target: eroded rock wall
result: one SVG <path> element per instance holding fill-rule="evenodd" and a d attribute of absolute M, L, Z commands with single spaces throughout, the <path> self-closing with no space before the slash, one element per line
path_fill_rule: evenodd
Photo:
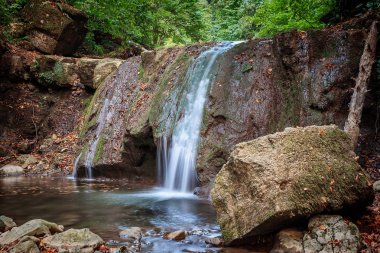
<path fill-rule="evenodd" d="M 197 169 L 201 184 L 206 184 L 212 180 L 225 162 L 233 146 L 238 143 L 256 138 L 260 136 L 282 130 L 288 126 L 303 126 L 312 125 L 335 124 L 342 127 L 347 115 L 351 92 L 357 72 L 366 34 L 363 30 L 334 31 L 328 29 L 312 31 L 284 33 L 270 40 L 254 40 L 239 45 L 229 52 L 220 63 L 222 67 L 209 94 L 209 100 L 205 114 Z"/>
<path fill-rule="evenodd" d="M 226 161 L 234 145 L 241 142 L 251 140 L 260 136 L 282 130 L 289 126 L 300 126 L 334 124 L 342 127 L 347 115 L 351 92 L 357 72 L 366 34 L 365 29 L 344 29 L 340 28 L 309 31 L 284 33 L 273 38 L 248 41 L 237 45 L 216 61 L 216 75 L 209 91 L 202 127 L 197 168 L 200 185 L 206 185 L 210 183 Z M 103 172 L 117 167 L 119 171 L 138 171 L 137 175 L 144 175 L 146 169 L 153 177 L 155 168 L 155 147 L 159 142 L 161 135 L 170 136 L 177 117 L 177 113 L 181 98 L 186 92 L 183 82 L 191 62 L 209 44 L 159 50 L 155 52 L 146 52 L 141 56 L 142 62 L 131 72 L 124 68 L 124 75 L 133 75 L 135 81 L 125 86 L 124 97 L 130 102 L 125 102 L 124 113 L 118 117 L 124 121 L 124 128 L 120 128 L 124 139 L 112 148 L 105 148 L 95 166 L 99 166 L 99 174 L 113 174 Z M 91 128 L 86 128 L 83 140 L 84 144 L 91 135 Z M 102 96 L 95 96 L 94 104 L 101 103 Z M 92 115 L 99 113 L 99 109 L 93 109 Z M 96 117 L 88 119 L 96 125 Z M 110 135 L 105 137 L 108 143 L 112 139 Z M 111 88 L 113 82 L 107 82 Z M 97 92 L 104 89 L 100 86 Z M 141 166 L 148 161 L 147 166 Z"/>

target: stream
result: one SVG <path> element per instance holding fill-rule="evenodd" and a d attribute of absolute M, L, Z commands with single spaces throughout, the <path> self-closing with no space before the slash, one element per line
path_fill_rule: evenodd
<path fill-rule="evenodd" d="M 186 193 L 181 194 L 162 191 L 158 188 L 147 188 L 137 185 L 132 185 L 125 181 L 106 180 L 92 181 L 82 181 L 63 178 L 31 177 L 9 177 L 0 179 L 0 213 L 10 217 L 19 225 L 32 219 L 40 218 L 63 225 L 67 228 L 82 228 L 86 227 L 103 238 L 110 245 L 121 245 L 125 242 L 119 236 L 119 232 L 124 229 L 135 226 L 145 229 L 150 235 L 142 237 L 142 252 L 218 252 L 219 248 L 212 248 L 204 242 L 206 237 L 214 237 L 220 235 L 220 230 L 216 222 L 215 213 L 209 201 Z M 185 230 L 191 232 L 184 241 L 180 242 L 165 240 L 161 237 L 164 231 Z M 159 234 L 151 232 L 156 228 L 162 230 Z"/>

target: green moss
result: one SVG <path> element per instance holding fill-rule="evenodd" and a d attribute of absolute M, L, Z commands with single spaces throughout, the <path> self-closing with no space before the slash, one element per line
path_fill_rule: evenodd
<path fill-rule="evenodd" d="M 60 62 L 56 62 L 53 68 L 53 72 L 55 80 L 58 84 L 62 84 L 64 81 L 65 76 L 64 75 L 64 71 L 63 64 Z"/>
<path fill-rule="evenodd" d="M 102 156 L 104 150 L 104 146 L 105 142 L 104 134 L 102 134 L 99 136 L 99 140 L 97 144 L 95 153 L 94 158 L 94 163 L 95 163 L 100 160 L 100 159 Z"/>
<path fill-rule="evenodd" d="M 54 84 L 54 73 L 51 71 L 46 71 L 48 72 L 43 72 L 38 75 L 38 80 L 41 85 L 46 86 L 50 86 L 50 85 Z"/>
<path fill-rule="evenodd" d="M 253 68 L 252 64 L 246 63 L 244 63 L 242 67 L 242 73 L 244 73 L 248 72 L 253 69 Z"/>
<path fill-rule="evenodd" d="M 39 83 L 45 86 L 55 85 L 59 85 L 63 83 L 64 83 L 64 78 L 65 78 L 64 74 L 64 70 L 63 65 L 61 62 L 56 62 L 52 70 L 50 71 L 46 71 L 38 74 L 38 79 Z M 35 68 L 39 67 L 39 63 L 35 61 L 32 65 L 36 65 L 32 67 Z"/>
<path fill-rule="evenodd" d="M 184 87 L 180 85 L 183 81 L 186 75 L 187 70 L 193 58 L 187 52 L 183 51 L 177 55 L 176 59 L 166 68 L 160 81 L 158 85 L 158 91 L 152 100 L 152 108 L 149 113 L 148 117 L 150 122 L 159 122 L 160 116 L 167 116 L 169 115 L 162 115 L 170 113 L 169 111 L 164 111 L 165 107 L 167 104 L 167 98 L 170 97 L 172 98 L 180 93 Z M 172 129 L 173 121 L 170 117 L 166 117 L 169 119 L 162 123 L 155 128 L 155 135 L 160 135 L 165 129 L 171 131 Z M 168 85 L 172 78 L 175 72 L 176 74 L 176 81 L 172 85 Z M 176 99 L 171 99 L 172 102 L 176 102 Z M 177 107 L 177 111 L 181 109 Z M 180 68 L 177 67 L 180 66 Z"/>
<path fill-rule="evenodd" d="M 299 125 L 300 120 L 300 116 L 301 104 L 299 97 L 300 96 L 301 88 L 298 84 L 297 79 L 295 82 L 287 83 L 281 81 L 281 82 L 276 83 L 281 92 L 282 101 L 281 110 L 281 115 L 276 114 L 272 116 L 272 119 L 270 125 L 270 132 L 273 133 L 278 131 L 282 131 L 285 128 L 291 126 L 295 126 Z"/>
<path fill-rule="evenodd" d="M 212 144 L 212 145 L 209 150 L 207 154 L 206 155 L 206 161 L 209 161 L 214 158 L 217 157 L 218 152 L 219 153 L 223 153 L 223 147 L 219 145 L 215 144 Z"/>
<path fill-rule="evenodd" d="M 139 80 L 143 80 L 144 79 L 144 75 L 145 71 L 142 65 L 141 64 L 138 72 L 138 74 Z"/>

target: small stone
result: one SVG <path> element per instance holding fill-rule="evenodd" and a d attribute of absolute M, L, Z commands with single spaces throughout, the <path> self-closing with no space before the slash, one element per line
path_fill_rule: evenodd
<path fill-rule="evenodd" d="M 12 228 L 17 226 L 15 222 L 10 218 L 3 215 L 1 215 L 0 218 L 0 232 L 4 232 L 9 230 L 12 229 Z"/>
<path fill-rule="evenodd" d="M 181 230 L 177 230 L 179 231 L 175 231 L 170 233 L 165 233 L 163 237 L 164 239 L 180 241 L 185 239 L 186 237 L 186 231 Z"/>
<path fill-rule="evenodd" d="M 223 238 L 217 237 L 213 237 L 215 238 L 207 238 L 205 241 L 205 243 L 213 245 L 218 247 L 222 247 L 224 245 L 224 241 Z"/>
<path fill-rule="evenodd" d="M 22 167 L 15 165 L 9 164 L 0 168 L 0 175 L 11 175 L 9 176 L 19 175 L 24 173 L 24 169 Z"/>
<path fill-rule="evenodd" d="M 25 169 L 26 168 L 30 165 L 37 164 L 38 162 L 38 160 L 32 155 L 28 155 L 26 160 L 24 162 L 22 166 L 21 167 Z"/>
<path fill-rule="evenodd" d="M 142 229 L 139 227 L 133 227 L 126 229 L 120 232 L 119 235 L 122 238 L 130 238 L 140 240 L 142 236 Z"/>
<path fill-rule="evenodd" d="M 56 140 L 58 138 L 56 134 L 53 134 L 52 137 L 53 140 Z"/>
<path fill-rule="evenodd" d="M 63 153 L 68 151 L 68 148 L 65 148 L 61 149 L 60 153 Z"/>
<path fill-rule="evenodd" d="M 270 252 L 271 253 L 285 253 L 283 252 L 292 253 L 303 253 L 302 238 L 303 240 L 303 232 L 296 229 L 293 229 L 289 228 L 291 229 L 286 229 L 282 230 L 277 234 L 275 239 L 274 246 Z"/>
<path fill-rule="evenodd" d="M 31 253 L 40 253 L 40 251 L 36 243 L 32 240 L 24 240 L 26 241 L 21 241 L 19 242 L 8 251 L 10 253 L 26 253 L 24 252 Z"/>
<path fill-rule="evenodd" d="M 374 191 L 379 193 L 380 191 L 380 180 L 376 181 L 373 183 L 373 189 Z"/>

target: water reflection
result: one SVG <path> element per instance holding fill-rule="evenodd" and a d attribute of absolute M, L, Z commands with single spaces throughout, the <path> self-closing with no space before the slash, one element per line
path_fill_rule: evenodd
<path fill-rule="evenodd" d="M 199 199 L 191 194 L 185 194 L 178 195 L 171 192 L 165 192 L 158 189 L 144 189 L 137 185 L 132 185 L 122 181 L 78 181 L 61 178 L 40 178 L 19 177 L 15 178 L 0 178 L 0 213 L 13 218 L 18 225 L 32 219 L 40 218 L 61 224 L 68 228 L 80 228 L 87 227 L 106 240 L 119 240 L 119 231 L 128 227 L 135 226 L 147 228 L 159 227 L 165 231 L 171 231 L 179 229 L 191 230 L 200 228 L 218 232 L 215 219 L 215 214 L 208 201 Z M 160 244 L 159 239 L 151 239 L 151 244 L 145 245 L 154 253 L 154 247 Z"/>

